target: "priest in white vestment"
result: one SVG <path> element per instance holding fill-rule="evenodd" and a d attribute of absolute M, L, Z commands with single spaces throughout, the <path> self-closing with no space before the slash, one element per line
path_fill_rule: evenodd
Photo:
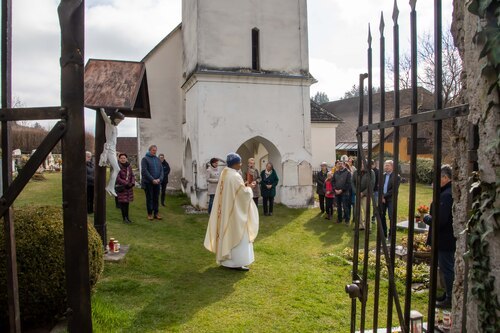
<path fill-rule="evenodd" d="M 230 268 L 241 270 L 248 270 L 247 266 L 254 261 L 253 242 L 258 234 L 259 222 L 258 210 L 253 200 L 253 194 L 252 187 L 257 185 L 253 183 L 246 187 L 240 172 L 238 172 L 241 168 L 241 158 L 238 154 L 232 153 L 227 156 L 227 167 L 224 168 L 220 176 L 216 191 L 212 210 L 210 216 L 205 239 L 204 246 L 210 251 L 216 254 L 216 262 L 221 265 Z"/>

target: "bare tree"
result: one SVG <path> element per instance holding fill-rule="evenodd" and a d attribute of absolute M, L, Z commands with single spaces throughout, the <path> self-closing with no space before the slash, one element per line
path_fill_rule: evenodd
<path fill-rule="evenodd" d="M 410 54 L 406 53 L 400 56 L 400 74 L 399 79 L 400 89 L 407 89 L 411 88 L 411 59 Z M 387 59 L 386 62 L 388 70 L 392 77 L 393 78 L 394 74 L 394 63 L 391 59 Z M 388 89 L 392 90 L 394 87 L 393 83 L 393 79 L 392 80 L 386 80 L 387 86 Z"/>
<path fill-rule="evenodd" d="M 462 87 L 460 78 L 462 70 L 462 62 L 458 50 L 454 45 L 453 38 L 449 29 L 446 29 L 443 35 L 442 48 L 442 70 L 443 74 L 442 78 L 443 84 L 443 103 L 445 107 L 453 104 L 458 96 Z M 430 34 L 426 33 L 419 41 L 420 48 L 418 52 L 419 60 L 422 65 L 422 70 L 418 76 L 424 87 L 431 91 L 434 91 L 434 80 L 435 62 L 434 41 Z"/>
<path fill-rule="evenodd" d="M 19 96 L 14 96 L 12 100 L 12 108 L 21 108 L 26 107 L 26 105 L 21 99 Z M 30 123 L 30 122 L 25 120 L 23 121 L 16 121 L 16 123 L 22 126 L 24 126 L 29 127 Z"/>
<path fill-rule="evenodd" d="M 454 45 L 453 38 L 449 29 L 444 30 L 442 42 L 442 48 L 443 96 L 443 103 L 445 107 L 455 104 L 462 87 L 460 78 L 462 70 L 462 63 L 458 50 Z M 417 79 L 418 85 L 423 87 L 430 91 L 434 92 L 434 78 L 435 62 L 434 41 L 432 36 L 428 33 L 424 33 L 419 39 L 418 44 L 418 68 Z M 411 88 L 411 58 L 408 52 L 400 56 L 400 76 L 399 81 L 401 90 Z M 387 59 L 387 68 L 392 77 L 394 74 L 394 65 L 392 59 Z M 388 80 L 389 83 L 393 81 Z"/>

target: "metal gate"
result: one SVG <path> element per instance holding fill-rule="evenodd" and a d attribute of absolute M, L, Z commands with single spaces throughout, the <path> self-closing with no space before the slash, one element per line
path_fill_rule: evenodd
<path fill-rule="evenodd" d="M 63 165 L 62 174 L 65 266 L 68 310 L 66 314 L 68 318 L 68 328 L 70 332 L 92 332 L 89 273 L 86 197 L 86 178 L 84 128 L 84 0 L 62 0 L 58 8 L 61 31 L 61 106 L 33 108 L 11 108 L 11 82 L 12 0 L 2 0 L 1 47 L 1 108 L 0 112 L 3 182 L 3 194 L 0 200 L 0 214 L 3 218 L 3 225 L 6 239 L 9 321 L 10 332 L 21 332 L 14 225 L 13 220 L 12 204 L 55 145 L 61 140 Z M 44 119 L 60 119 L 41 144 L 14 181 L 12 177 L 10 130 L 11 121 L 26 120 L 41 120 Z"/>
<path fill-rule="evenodd" d="M 360 200 L 356 200 L 355 213 L 355 230 L 352 279 L 352 284 L 347 286 L 346 290 L 352 299 L 351 312 L 351 333 L 356 332 L 356 325 L 359 319 L 359 331 L 365 332 L 368 299 L 371 293 L 368 289 L 368 261 L 370 230 L 370 201 L 373 205 L 376 219 L 375 277 L 373 295 L 373 316 L 372 328 L 375 333 L 379 326 L 387 327 L 387 332 L 391 332 L 394 306 L 402 332 L 410 332 L 410 320 L 412 283 L 414 230 L 416 187 L 417 131 L 420 123 L 433 122 L 433 146 L 434 171 L 433 184 L 440 184 L 440 176 L 442 145 L 442 120 L 450 118 L 468 115 L 468 105 L 464 105 L 443 109 L 442 86 L 442 23 L 441 0 L 434 0 L 435 91 L 434 96 L 434 111 L 417 112 L 417 23 L 416 0 L 410 0 L 411 18 L 411 83 L 412 87 L 411 116 L 400 117 L 399 58 L 399 33 L 397 0 L 395 0 L 392 16 L 393 22 L 394 56 L 394 115 L 392 120 L 385 121 L 385 42 L 383 13 L 380 22 L 380 122 L 373 124 L 372 73 L 372 39 L 370 27 L 368 33 L 368 73 L 359 75 L 359 127 L 357 128 L 358 154 L 357 167 L 359 171 L 363 165 L 369 171 L 373 153 L 373 131 L 379 131 L 379 171 L 379 188 L 383 188 L 384 145 L 385 129 L 393 128 L 394 169 L 397 174 L 399 167 L 399 154 L 400 126 L 411 126 L 411 143 L 409 191 L 408 244 L 404 305 L 396 287 L 394 274 L 396 239 L 396 227 L 398 202 L 397 191 L 393 192 L 393 208 L 391 217 L 389 241 L 385 239 L 381 221 L 382 194 L 376 202 L 373 196 L 373 188 L 369 188 L 365 210 L 365 219 L 363 268 L 360 273 L 358 258 L 360 243 L 359 219 L 361 212 Z M 433 228 L 427 320 L 427 332 L 434 332 L 436 326 L 435 309 L 436 297 L 438 228 Z M 381 265 L 386 265 L 388 273 L 387 321 L 379 323 L 381 276 Z M 439 207 L 440 186 L 433 186 L 433 225 L 439 223 L 436 207 Z M 368 79 L 368 124 L 364 124 L 364 79 Z M 366 154 L 362 149 L 363 135 L 366 131 L 368 138 L 368 150 Z M 398 177 L 393 177 L 393 189 L 398 186 Z M 358 299 L 361 304 L 360 314 L 356 313 Z M 358 172 L 358 192 L 362 173 Z"/>

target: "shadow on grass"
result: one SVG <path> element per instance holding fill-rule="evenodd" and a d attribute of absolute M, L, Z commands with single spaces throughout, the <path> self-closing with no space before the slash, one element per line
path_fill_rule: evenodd
<path fill-rule="evenodd" d="M 137 312 L 129 327 L 124 329 L 125 332 L 143 332 L 146 327 L 148 331 L 155 330 L 163 330 L 177 327 L 189 321 L 198 311 L 211 304 L 223 300 L 234 291 L 234 284 L 240 280 L 245 278 L 245 272 L 231 270 L 221 267 L 210 267 L 201 272 L 187 270 L 182 272 L 170 280 L 152 290 L 156 296 L 152 298 L 148 304 L 143 307 L 141 311 Z"/>
<path fill-rule="evenodd" d="M 352 229 L 352 225 L 347 225 L 343 223 L 336 223 L 336 211 L 331 220 L 324 219 L 324 215 L 317 213 L 313 214 L 304 225 L 304 229 L 315 234 L 319 240 L 323 242 L 324 246 L 338 246 L 336 245 L 352 246 L 354 237 L 354 232 Z"/>

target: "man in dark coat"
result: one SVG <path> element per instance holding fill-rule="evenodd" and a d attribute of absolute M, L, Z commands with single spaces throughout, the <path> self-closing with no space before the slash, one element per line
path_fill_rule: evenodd
<path fill-rule="evenodd" d="M 162 165 L 163 171 L 164 176 L 161 185 L 161 205 L 165 207 L 166 186 L 167 188 L 168 181 L 168 177 L 171 170 L 169 165 L 167 161 L 165 159 L 165 155 L 160 153 L 159 157 Z"/>
<path fill-rule="evenodd" d="M 376 164 L 374 160 L 371 160 L 370 165 L 370 166 L 374 173 L 375 178 L 374 181 L 373 193 L 373 197 L 376 203 L 378 204 L 379 186 L 379 170 L 376 166 Z M 375 223 L 376 218 L 375 219 L 375 213 L 371 218 L 371 222 L 374 223 Z"/>
<path fill-rule="evenodd" d="M 164 177 L 163 168 L 160 160 L 156 155 L 157 149 L 157 145 L 151 145 L 147 154 L 141 159 L 141 184 L 145 191 L 148 217 L 148 220 L 158 219 L 159 220 L 163 219 L 158 212 L 160 188 Z"/>
<path fill-rule="evenodd" d="M 345 162 L 341 161 L 339 170 L 336 171 L 333 176 L 333 187 L 336 199 L 337 205 L 337 223 L 342 223 L 343 218 L 347 225 L 350 223 L 350 200 L 351 178 L 351 174 L 349 170 L 345 167 Z"/>
<path fill-rule="evenodd" d="M 453 202 L 451 177 L 452 179 L 452 168 L 448 165 L 443 165 L 441 169 L 441 178 L 440 185 L 441 189 L 440 196 L 440 205 L 438 209 L 439 219 L 437 227 L 438 231 L 437 238 L 438 256 L 438 266 L 444 277 L 446 292 L 441 298 L 437 300 L 436 307 L 441 308 L 451 308 L 452 293 L 454 278 L 454 267 L 456 244 L 456 239 L 453 230 L 453 219 L 452 210 Z M 433 228 L 433 220 L 431 215 L 424 215 L 424 222 L 430 226 L 427 241 L 427 245 L 431 245 L 431 240 Z M 432 212 L 432 204 L 431 209 Z"/>
<path fill-rule="evenodd" d="M 322 161 L 321 166 L 321 170 L 317 173 L 316 178 L 316 183 L 317 187 L 316 191 L 319 197 L 319 202 L 321 213 L 325 213 L 325 183 L 327 176 L 328 172 L 327 167 L 327 163 Z"/>
<path fill-rule="evenodd" d="M 398 190 L 400 179 L 399 175 L 393 172 L 393 160 L 387 160 L 384 164 L 383 187 L 382 189 L 379 189 L 379 195 L 382 195 L 381 218 L 382 225 L 385 237 L 387 237 L 388 231 L 386 219 L 386 214 L 388 214 L 390 223 L 392 222 L 393 202 L 393 193 Z M 397 176 L 397 186 L 394 190 L 393 185 L 393 178 Z"/>
<path fill-rule="evenodd" d="M 365 214 L 367 202 L 367 198 L 369 190 L 369 186 L 373 188 L 375 180 L 375 176 L 373 170 L 370 169 L 369 172 L 366 171 L 363 163 L 360 170 L 355 170 L 352 175 L 352 190 L 356 195 L 357 200 L 360 200 L 360 208 L 359 229 L 364 231 L 366 222 L 365 219 Z M 358 173 L 360 176 L 360 193 L 357 192 Z"/>
<path fill-rule="evenodd" d="M 92 154 L 89 150 L 86 153 L 86 173 L 87 195 L 87 213 L 91 215 L 94 211 L 94 164 L 92 161 Z"/>

